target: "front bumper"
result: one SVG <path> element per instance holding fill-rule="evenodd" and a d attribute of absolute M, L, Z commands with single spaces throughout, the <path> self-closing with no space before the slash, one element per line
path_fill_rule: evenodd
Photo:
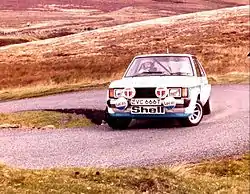
<path fill-rule="evenodd" d="M 112 113 L 114 114 L 109 114 L 109 116 L 117 118 L 123 118 L 140 119 L 163 118 L 185 118 L 191 115 L 192 114 L 182 113 L 168 113 L 159 115 L 157 114 L 143 114 L 137 115 L 129 113 Z"/>
<path fill-rule="evenodd" d="M 164 114 L 131 114 L 129 109 L 125 111 L 119 111 L 115 110 L 115 112 L 113 108 L 108 108 L 108 114 L 110 117 L 119 118 L 123 118 L 140 119 L 148 119 L 153 118 L 151 119 L 158 118 L 185 118 L 189 117 L 192 113 L 187 111 L 189 109 L 181 108 L 175 108 L 171 110 L 166 111 L 166 113 Z"/>

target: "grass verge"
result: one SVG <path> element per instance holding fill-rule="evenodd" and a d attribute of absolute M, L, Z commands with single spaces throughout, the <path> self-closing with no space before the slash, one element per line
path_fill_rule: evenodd
<path fill-rule="evenodd" d="M 16 100 L 20 99 L 36 97 L 40 97 L 54 94 L 58 94 L 66 92 L 72 92 L 88 90 L 93 89 L 107 89 L 108 86 L 111 80 L 102 80 L 102 82 L 96 83 L 87 83 L 65 84 L 46 85 L 41 85 L 30 87 L 25 87 L 10 89 L 0 90 L 0 101 L 9 100 Z M 249 74 L 245 73 L 239 73 L 235 72 L 237 73 L 232 73 L 221 75 L 214 75 L 208 76 L 209 82 L 209 83 L 214 84 L 248 84 L 250 79 Z M 116 79 L 120 78 L 121 77 L 117 76 Z"/>
<path fill-rule="evenodd" d="M 232 72 L 227 74 L 221 75 L 212 75 L 208 76 L 208 79 L 210 83 L 215 84 L 249 84 L 250 82 L 250 78 L 249 73 L 239 72 Z"/>
<path fill-rule="evenodd" d="M 11 89 L 0 90 L 0 101 L 9 100 L 15 100 L 27 98 L 38 97 L 50 95 L 63 93 L 68 92 L 72 92 L 88 90 L 93 89 L 103 88 L 107 86 L 108 86 L 109 82 L 104 82 L 100 83 L 89 84 L 87 83 L 65 84 L 45 85 L 40 85 L 28 87 L 23 87 Z"/>
<path fill-rule="evenodd" d="M 0 164 L 0 192 L 15 193 L 102 193 L 242 193 L 249 193 L 249 167 L 250 155 L 246 154 L 237 158 L 208 161 L 197 164 L 173 167 L 127 168 L 102 169 L 86 168 L 81 169 L 77 168 L 65 169 L 33 170 L 29 170 L 10 168 Z"/>
<path fill-rule="evenodd" d="M 9 126 L 14 125 L 19 126 L 23 128 L 42 128 L 48 126 L 53 126 L 56 128 L 68 128 L 83 127 L 92 125 L 91 121 L 84 117 L 73 114 L 60 113 L 56 112 L 42 111 L 24 111 L 26 112 L 10 113 L 6 113 L 0 114 L 0 125 L 11 125 Z"/>

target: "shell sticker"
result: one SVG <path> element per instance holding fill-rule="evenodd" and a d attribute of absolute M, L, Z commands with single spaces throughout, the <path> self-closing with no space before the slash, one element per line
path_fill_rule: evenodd
<path fill-rule="evenodd" d="M 168 97 L 164 99 L 163 104 L 165 108 L 169 110 L 174 108 L 176 106 L 176 102 L 175 98 L 171 97 Z"/>
<path fill-rule="evenodd" d="M 117 99 L 115 105 L 118 110 L 125 110 L 126 109 L 128 105 L 128 101 L 123 97 L 120 97 L 122 98 Z"/>

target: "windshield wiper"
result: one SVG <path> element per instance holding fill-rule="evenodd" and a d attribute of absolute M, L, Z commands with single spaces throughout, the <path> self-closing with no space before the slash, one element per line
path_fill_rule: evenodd
<path fill-rule="evenodd" d="M 152 72 L 153 71 L 149 72 L 145 71 L 146 72 L 143 72 L 136 74 L 132 76 L 128 76 L 131 77 L 143 76 L 150 75 L 154 75 L 152 74 L 159 75 L 172 75 L 166 72 L 162 72 L 158 71 Z"/>
<path fill-rule="evenodd" d="M 158 74 L 162 74 L 165 72 L 161 72 L 157 71 L 153 72 L 152 71 L 150 72 L 144 71 L 146 72 L 142 72 L 134 75 L 133 77 L 144 75 L 150 75 L 155 74 L 160 75 Z"/>
<path fill-rule="evenodd" d="M 147 74 L 161 74 L 165 72 L 153 71 L 155 72 L 151 71 L 149 72 L 142 72 L 143 75 L 144 73 Z"/>
<path fill-rule="evenodd" d="M 184 76 L 190 76 L 190 73 L 182 72 L 173 72 L 175 73 L 171 73 L 171 75 L 175 75 Z"/>

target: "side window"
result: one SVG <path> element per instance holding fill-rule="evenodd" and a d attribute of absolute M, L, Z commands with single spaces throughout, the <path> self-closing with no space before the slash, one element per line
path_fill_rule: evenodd
<path fill-rule="evenodd" d="M 194 63 L 197 74 L 198 77 L 202 77 L 202 72 L 200 68 L 199 64 L 196 58 L 193 58 Z"/>
<path fill-rule="evenodd" d="M 204 76 L 205 78 L 206 75 L 204 70 L 200 62 L 198 62 L 199 64 L 199 66 L 201 70 L 202 76 Z"/>

